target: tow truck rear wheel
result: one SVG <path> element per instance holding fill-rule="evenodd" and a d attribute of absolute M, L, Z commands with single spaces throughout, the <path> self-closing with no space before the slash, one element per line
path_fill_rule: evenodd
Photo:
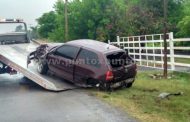
<path fill-rule="evenodd" d="M 40 74 L 47 74 L 48 70 L 48 66 L 47 63 L 43 62 L 44 61 L 40 61 L 39 60 L 37 69 Z"/>

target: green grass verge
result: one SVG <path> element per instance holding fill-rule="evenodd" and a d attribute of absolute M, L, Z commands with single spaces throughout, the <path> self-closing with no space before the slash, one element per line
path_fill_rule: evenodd
<path fill-rule="evenodd" d="M 132 116 L 144 122 L 190 122 L 190 74 L 178 73 L 174 72 L 174 78 L 166 80 L 155 80 L 150 78 L 148 75 L 154 73 L 152 72 L 139 72 L 136 80 L 132 88 L 119 90 L 115 91 L 111 93 L 107 93 L 98 91 L 93 91 L 94 94 L 98 97 L 112 105 L 116 107 L 118 107 L 122 109 Z M 172 96 L 168 99 L 160 100 L 157 96 L 163 92 L 169 92 L 173 93 L 180 92 L 184 92 L 184 96 Z"/>
<path fill-rule="evenodd" d="M 190 59 L 184 58 L 175 58 L 175 62 L 179 63 L 183 63 L 190 64 Z"/>

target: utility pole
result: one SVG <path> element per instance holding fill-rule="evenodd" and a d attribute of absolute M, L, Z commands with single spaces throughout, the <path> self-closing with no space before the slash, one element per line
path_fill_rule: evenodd
<path fill-rule="evenodd" d="M 168 66 L 167 61 L 167 12 L 168 0 L 164 0 L 164 74 L 163 72 L 164 78 L 167 78 L 168 72 L 168 68 L 167 64 Z"/>
<path fill-rule="evenodd" d="M 68 41 L 68 13 L 67 8 L 68 0 L 65 0 L 65 7 L 64 8 L 66 9 L 64 9 L 65 23 L 65 41 Z"/>

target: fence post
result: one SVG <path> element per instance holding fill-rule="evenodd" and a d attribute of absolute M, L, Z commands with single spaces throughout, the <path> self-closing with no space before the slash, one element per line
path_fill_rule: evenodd
<path fill-rule="evenodd" d="M 117 36 L 117 44 L 120 48 L 120 38 L 121 37 Z"/>
<path fill-rule="evenodd" d="M 142 53 L 141 40 L 140 36 L 138 37 L 139 45 L 139 56 L 140 66 L 142 66 Z"/>
<path fill-rule="evenodd" d="M 169 37 L 170 53 L 171 58 L 170 56 L 171 68 L 171 70 L 175 70 L 175 63 L 174 50 L 174 43 L 173 38 L 174 40 L 173 33 L 174 32 L 170 32 Z"/>

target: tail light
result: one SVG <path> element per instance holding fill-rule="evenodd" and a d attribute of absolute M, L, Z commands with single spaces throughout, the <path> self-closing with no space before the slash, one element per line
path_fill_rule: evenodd
<path fill-rule="evenodd" d="M 112 71 L 107 71 L 106 76 L 106 81 L 110 81 L 113 80 L 114 76 Z"/>

